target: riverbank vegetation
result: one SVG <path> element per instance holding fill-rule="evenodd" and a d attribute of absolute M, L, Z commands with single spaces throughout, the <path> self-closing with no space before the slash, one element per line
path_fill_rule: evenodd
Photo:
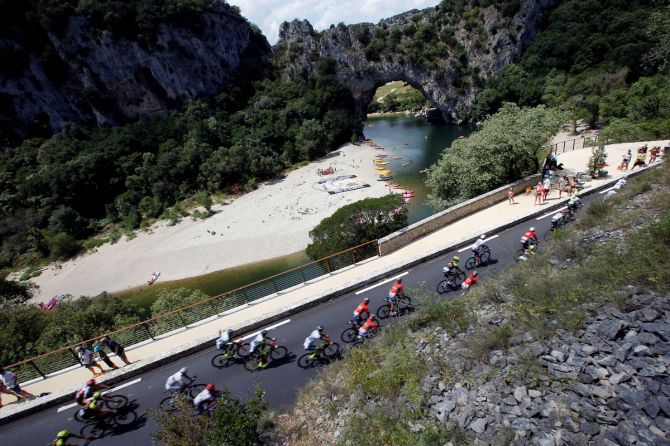
<path fill-rule="evenodd" d="M 184 111 L 143 119 L 134 124 L 114 129 L 90 129 L 69 125 L 60 134 L 48 139 L 30 139 L 0 154 L 0 201 L 3 211 L 0 221 L 0 267 L 27 266 L 43 259 L 54 260 L 74 255 L 85 244 L 89 247 L 117 239 L 122 233 L 149 225 L 158 218 L 176 220 L 184 213 L 173 205 L 190 197 L 219 192 L 234 194 L 255 188 L 258 182 L 293 164 L 318 157 L 359 135 L 360 127 L 350 92 L 335 79 L 332 61 L 322 60 L 311 84 L 305 85 L 281 80 L 271 72 L 268 78 L 251 82 L 242 79 L 214 98 L 192 101 Z M 109 236 L 85 241 L 105 230 Z"/>
<path fill-rule="evenodd" d="M 417 111 L 429 107 L 429 103 L 420 91 L 402 82 L 392 82 L 378 88 L 372 101 L 367 108 L 368 114 L 373 113 L 392 113 L 408 111 Z"/>

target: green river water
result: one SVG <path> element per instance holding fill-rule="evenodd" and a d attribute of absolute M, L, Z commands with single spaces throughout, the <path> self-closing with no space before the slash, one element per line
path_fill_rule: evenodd
<path fill-rule="evenodd" d="M 416 193 L 409 207 L 410 224 L 432 215 L 433 211 L 425 202 L 426 192 L 425 183 L 425 174 L 418 171 L 434 164 L 439 158 L 443 150 L 454 140 L 471 132 L 471 127 L 448 125 L 428 125 L 424 119 L 402 116 L 387 116 L 369 119 L 365 124 L 364 135 L 386 149 L 379 153 L 385 153 L 394 177 L 393 181 Z M 145 316 L 149 317 L 149 309 L 159 290 L 166 288 L 186 287 L 192 289 L 199 289 L 210 295 L 216 295 L 288 270 L 311 261 L 302 250 L 290 255 L 185 279 L 165 282 L 158 281 L 154 286 L 143 286 L 116 294 L 131 300 L 140 306 Z M 392 156 L 401 156 L 402 160 L 393 160 Z"/>

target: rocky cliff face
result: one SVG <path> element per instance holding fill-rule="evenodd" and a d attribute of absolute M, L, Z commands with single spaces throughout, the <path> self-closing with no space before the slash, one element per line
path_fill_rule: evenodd
<path fill-rule="evenodd" d="M 306 20 L 283 23 L 280 30 L 280 40 L 273 50 L 286 78 L 306 81 L 314 74 L 319 58 L 331 58 L 336 61 L 336 76 L 349 87 L 357 103 L 360 116 L 365 117 L 366 109 L 378 87 L 387 82 L 397 80 L 405 81 L 422 92 L 442 114 L 447 121 L 460 122 L 473 102 L 477 92 L 485 80 L 509 64 L 536 35 L 543 11 L 555 4 L 555 0 L 526 0 L 519 3 L 518 9 L 510 11 L 490 6 L 486 8 L 468 7 L 461 11 L 451 10 L 448 2 L 423 11 L 411 11 L 380 22 L 376 25 L 366 23 L 347 26 L 340 24 L 318 34 Z"/>
<path fill-rule="evenodd" d="M 45 60 L 43 47 L 39 52 L 25 46 L 25 39 L 12 39 L 12 32 L 0 33 L 0 51 L 9 51 L 15 55 L 14 63 L 21 59 L 21 67 L 0 67 L 0 122 L 5 131 L 9 125 L 17 136 L 24 136 L 36 125 L 44 129 L 58 131 L 66 121 L 92 125 L 119 124 L 142 115 L 164 112 L 181 103 L 200 96 L 217 94 L 241 70 L 258 70 L 268 62 L 272 51 L 266 39 L 230 6 L 220 3 L 202 17 L 203 29 L 196 33 L 186 28 L 161 24 L 154 41 L 148 44 L 114 36 L 107 31 L 93 32 L 87 19 L 81 16 L 72 16 L 64 29 L 57 32 L 44 31 L 49 59 Z"/>

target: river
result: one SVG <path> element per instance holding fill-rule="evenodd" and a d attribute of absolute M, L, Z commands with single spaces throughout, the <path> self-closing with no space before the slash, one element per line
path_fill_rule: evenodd
<path fill-rule="evenodd" d="M 379 152 L 387 154 L 388 167 L 393 173 L 393 181 L 416 193 L 408 207 L 410 224 L 432 215 L 433 211 L 425 202 L 426 197 L 425 174 L 418 171 L 436 163 L 442 153 L 458 136 L 465 136 L 471 132 L 471 128 L 464 126 L 446 125 L 429 125 L 424 119 L 397 115 L 371 118 L 365 122 L 364 133 L 366 138 L 373 140 L 386 150 Z M 265 261 L 210 273 L 202 276 L 167 282 L 159 282 L 152 286 L 143 286 L 116 294 L 131 300 L 140 306 L 143 316 L 149 317 L 151 303 L 155 300 L 159 290 L 169 288 L 184 287 L 192 289 L 199 289 L 210 295 L 216 295 L 288 270 L 311 261 L 302 250 L 301 252 Z M 394 161 L 393 156 L 402 158 Z"/>

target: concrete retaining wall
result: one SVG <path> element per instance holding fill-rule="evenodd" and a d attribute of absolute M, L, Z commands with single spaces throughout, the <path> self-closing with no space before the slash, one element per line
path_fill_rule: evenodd
<path fill-rule="evenodd" d="M 536 174 L 513 183 L 506 185 L 487 193 L 464 202 L 433 215 L 387 236 L 378 240 L 380 255 L 386 255 L 401 248 L 422 237 L 440 229 L 453 222 L 477 212 L 499 202 L 507 199 L 507 192 L 510 187 L 517 195 L 525 190 L 527 186 L 534 187 L 541 178 L 541 174 Z"/>

